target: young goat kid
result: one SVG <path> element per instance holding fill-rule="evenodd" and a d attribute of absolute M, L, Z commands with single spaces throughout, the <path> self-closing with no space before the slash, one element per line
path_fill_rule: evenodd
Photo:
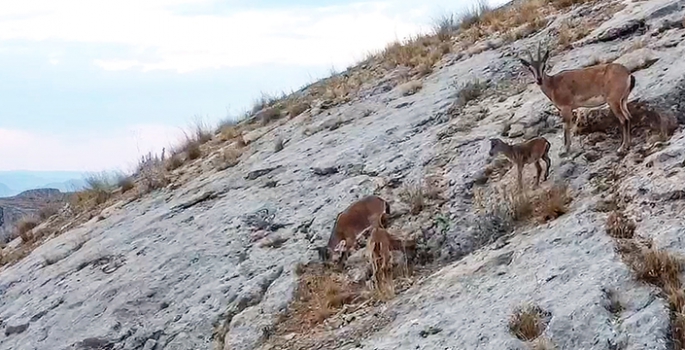
<path fill-rule="evenodd" d="M 543 137 L 537 137 L 526 141 L 512 145 L 510 145 L 497 138 L 490 139 L 490 146 L 489 156 L 493 157 L 500 153 L 504 154 L 507 158 L 515 164 L 517 168 L 517 181 L 519 190 L 522 190 L 522 173 L 523 169 L 526 164 L 534 163 L 537 171 L 536 182 L 536 187 L 539 185 L 541 172 L 542 172 L 540 161 L 544 161 L 546 164 L 545 176 L 543 181 L 547 181 L 551 164 L 548 154 L 550 147 L 550 143 Z"/>
<path fill-rule="evenodd" d="M 357 239 L 361 234 L 365 233 L 367 228 L 371 227 L 380 220 L 383 226 L 387 223 L 385 214 L 390 214 L 390 209 L 389 204 L 385 200 L 378 196 L 370 195 L 362 198 L 354 202 L 343 211 L 337 215 L 332 232 L 326 246 L 317 248 L 321 260 L 326 261 L 330 260 L 341 264 L 345 261 L 350 251 L 357 249 Z"/>
<path fill-rule="evenodd" d="M 377 288 L 388 291 L 392 293 L 394 288 L 392 282 L 392 269 L 393 265 L 391 251 L 403 251 L 406 258 L 406 252 L 407 248 L 412 249 L 415 242 L 399 239 L 390 234 L 384 227 L 384 213 L 373 226 L 366 229 L 365 231 L 370 231 L 368 242 L 366 248 L 366 255 L 372 270 L 372 279 Z M 382 288 L 384 285 L 387 289 Z"/>
<path fill-rule="evenodd" d="M 533 59 L 532 53 L 528 52 L 530 61 L 519 58 L 520 62 L 529 69 L 542 91 L 559 110 L 564 124 L 564 136 L 565 152 L 569 154 L 571 143 L 570 135 L 573 112 L 577 107 L 594 108 L 608 104 L 614 114 L 618 119 L 621 125 L 622 135 L 622 142 L 617 152 L 621 154 L 629 149 L 631 141 L 631 116 L 627 106 L 628 97 L 635 85 L 635 78 L 625 66 L 615 63 L 597 65 L 579 69 L 565 70 L 551 76 L 545 73 L 549 56 L 549 48 L 541 58 L 540 51 L 540 46 L 538 45 L 537 59 Z"/>

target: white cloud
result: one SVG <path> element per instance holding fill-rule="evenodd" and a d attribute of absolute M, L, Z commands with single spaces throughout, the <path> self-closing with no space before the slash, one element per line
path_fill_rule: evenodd
<path fill-rule="evenodd" d="M 21 169 L 26 170 L 63 170 L 96 171 L 115 168 L 121 170 L 131 170 L 137 160 L 143 155 L 149 152 L 158 153 L 163 147 L 167 147 L 182 136 L 181 129 L 163 125 L 147 124 L 139 124 L 106 134 L 93 134 L 82 137 L 72 135 L 64 136 L 41 134 L 23 130 L 7 129 L 0 128 L 0 171 Z"/>
<path fill-rule="evenodd" d="M 101 57 L 93 63 L 105 70 L 125 70 L 134 68 L 144 70 L 167 69 L 186 72 L 207 68 L 235 67 L 273 63 L 300 65 L 332 65 L 342 68 L 354 62 L 365 52 L 379 49 L 395 38 L 402 38 L 425 29 L 420 24 L 428 20 L 427 16 L 440 5 L 450 4 L 451 8 L 466 6 L 475 0 L 448 1 L 444 0 L 431 0 L 418 3 L 406 0 L 390 1 L 356 2 L 344 5 L 313 8 L 238 10 L 225 14 L 189 15 L 173 11 L 176 5 L 192 6 L 211 3 L 213 0 L 131 0 L 109 1 L 77 0 L 24 0 L 7 2 L 0 7 L 0 40 L 57 40 L 69 42 L 125 45 L 131 49 L 126 57 Z M 144 58 L 135 54 L 144 51 L 149 54 Z M 155 53 L 150 58 L 150 50 Z"/>

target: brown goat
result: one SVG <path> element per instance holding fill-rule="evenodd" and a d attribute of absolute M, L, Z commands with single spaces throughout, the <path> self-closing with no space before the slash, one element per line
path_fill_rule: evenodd
<path fill-rule="evenodd" d="M 628 97 L 635 85 L 635 78 L 625 66 L 615 63 L 601 64 L 579 69 L 565 70 L 551 76 L 545 73 L 549 52 L 549 48 L 542 57 L 538 45 L 537 59 L 533 59 L 532 55 L 529 51 L 530 61 L 519 58 L 520 62 L 529 69 L 542 91 L 559 110 L 564 124 L 564 136 L 565 152 L 569 154 L 571 143 L 570 133 L 574 110 L 579 107 L 592 108 L 608 105 L 621 124 L 622 136 L 622 142 L 617 152 L 622 154 L 630 147 L 631 139 L 630 131 L 631 127 L 631 115 L 627 106 Z"/>
<path fill-rule="evenodd" d="M 537 171 L 536 182 L 536 188 L 539 184 L 542 170 L 540 160 L 543 160 L 546 164 L 545 176 L 543 181 L 547 180 L 551 164 L 548 154 L 550 147 L 550 143 L 543 137 L 536 137 L 534 138 L 514 145 L 510 145 L 497 138 L 490 139 L 490 147 L 489 155 L 492 157 L 500 153 L 504 154 L 507 158 L 515 164 L 517 168 L 517 182 L 520 191 L 522 188 L 522 173 L 524 165 L 534 163 Z"/>
<path fill-rule="evenodd" d="M 379 220 L 373 225 L 365 230 L 360 236 L 364 235 L 368 230 L 369 238 L 366 247 L 366 256 L 370 263 L 372 270 L 372 274 L 374 281 L 377 285 L 387 281 L 387 278 L 392 270 L 392 262 L 391 251 L 401 251 L 406 254 L 408 250 L 412 252 L 415 248 L 415 240 L 409 240 L 399 239 L 388 232 L 385 228 L 383 218 L 379 216 Z"/>
<path fill-rule="evenodd" d="M 326 246 L 318 248 L 320 259 L 326 261 L 330 260 L 343 264 L 350 252 L 357 249 L 357 240 L 359 235 L 365 233 L 366 229 L 372 226 L 380 220 L 383 226 L 387 223 L 387 216 L 390 212 L 389 204 L 383 198 L 373 195 L 368 195 L 354 202 L 343 211 L 337 215 L 330 237 Z"/>

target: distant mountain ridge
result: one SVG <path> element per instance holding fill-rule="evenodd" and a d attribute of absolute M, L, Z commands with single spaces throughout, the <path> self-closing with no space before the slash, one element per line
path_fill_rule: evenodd
<path fill-rule="evenodd" d="M 56 189 L 62 192 L 70 192 L 78 190 L 84 187 L 85 183 L 83 179 L 86 173 L 71 171 L 28 171 L 19 170 L 15 171 L 0 171 L 0 197 L 9 197 L 20 194 L 22 192 L 35 189 L 48 188 Z"/>

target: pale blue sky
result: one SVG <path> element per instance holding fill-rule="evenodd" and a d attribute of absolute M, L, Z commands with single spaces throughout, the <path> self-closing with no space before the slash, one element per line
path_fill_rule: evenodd
<path fill-rule="evenodd" d="M 115 168 L 129 170 L 140 154 L 158 150 L 177 141 L 181 128 L 189 126 L 196 115 L 213 124 L 246 108 L 262 92 L 290 91 L 327 74 L 333 66 L 341 70 L 364 57 L 367 52 L 380 49 L 393 39 L 428 30 L 432 18 L 445 11 L 458 11 L 472 4 L 474 0 L 376 1 L 299 1 L 138 0 L 102 1 L 96 0 L 0 0 L 0 170 L 63 170 L 96 171 Z"/>

